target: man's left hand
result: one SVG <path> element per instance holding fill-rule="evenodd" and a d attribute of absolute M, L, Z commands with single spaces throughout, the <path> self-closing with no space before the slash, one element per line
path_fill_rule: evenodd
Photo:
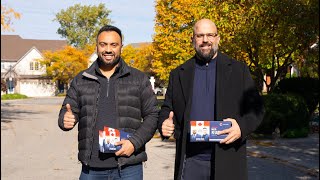
<path fill-rule="evenodd" d="M 121 149 L 114 154 L 117 156 L 127 156 L 129 157 L 134 151 L 134 147 L 132 143 L 128 140 L 122 140 L 120 141 L 115 143 L 115 145 L 122 145 Z"/>
<path fill-rule="evenodd" d="M 218 133 L 218 135 L 224 134 L 228 134 L 227 137 L 220 141 L 221 144 L 226 143 L 224 144 L 228 144 L 232 143 L 241 137 L 241 131 L 239 126 L 236 120 L 234 119 L 229 118 L 222 120 L 225 121 L 229 121 L 233 124 L 232 125 L 230 128 L 223 130 Z"/>

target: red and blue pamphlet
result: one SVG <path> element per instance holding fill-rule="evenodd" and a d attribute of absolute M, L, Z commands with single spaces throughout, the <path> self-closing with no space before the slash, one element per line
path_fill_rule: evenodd
<path fill-rule="evenodd" d="M 190 122 L 190 142 L 219 142 L 226 137 L 227 137 L 228 134 L 223 134 L 219 135 L 217 134 L 218 132 L 231 127 L 231 122 L 229 121 L 197 121 L 193 120 L 191 121 Z"/>
<path fill-rule="evenodd" d="M 123 139 L 128 139 L 131 135 L 132 134 L 121 130 L 104 126 L 104 130 L 99 130 L 99 148 L 100 152 L 105 153 L 113 153 L 121 149 L 121 145 L 116 146 L 115 143 L 122 140 Z"/>

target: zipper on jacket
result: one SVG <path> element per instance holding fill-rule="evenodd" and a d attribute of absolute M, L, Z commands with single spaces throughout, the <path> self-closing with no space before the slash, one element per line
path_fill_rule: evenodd
<path fill-rule="evenodd" d="M 209 66 L 208 68 L 209 64 L 207 62 L 206 64 L 206 84 L 205 82 L 206 86 L 206 93 L 210 92 L 209 91 L 209 90 L 208 82 L 209 84 L 208 79 L 209 74 L 208 76 Z"/>
<path fill-rule="evenodd" d="M 121 169 L 122 171 L 121 166 L 122 166 L 119 162 L 118 160 L 118 172 L 121 179 Z"/>
<path fill-rule="evenodd" d="M 119 162 L 118 163 L 118 171 L 121 172 L 121 166 Z"/>
<path fill-rule="evenodd" d="M 119 80 L 119 76 L 118 79 L 114 84 L 115 93 L 114 94 L 115 102 L 118 102 L 115 104 L 116 112 L 116 113 L 118 117 L 116 121 L 116 127 L 120 129 L 121 128 L 120 125 L 120 117 L 119 110 L 118 105 L 119 107 L 118 101 L 119 103 L 118 96 L 118 88 L 119 84 L 118 86 L 119 82 L 118 84 Z"/>
<path fill-rule="evenodd" d="M 100 91 L 101 85 L 99 82 L 99 86 L 96 98 L 96 102 L 95 107 L 94 105 L 95 110 L 93 118 L 92 137 L 91 135 L 92 139 L 90 153 L 88 161 L 91 160 L 93 145 L 94 145 L 93 141 L 94 135 L 94 131 L 95 127 L 94 127 L 96 123 L 97 114 L 98 112 L 98 108 L 97 108 L 99 100 L 100 95 Z"/>
<path fill-rule="evenodd" d="M 110 78 L 106 78 L 107 80 L 107 98 L 109 95 L 109 88 L 110 84 L 109 86 L 110 82 Z"/>

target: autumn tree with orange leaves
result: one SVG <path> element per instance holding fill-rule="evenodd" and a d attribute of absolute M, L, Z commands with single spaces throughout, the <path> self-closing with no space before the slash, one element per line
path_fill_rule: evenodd
<path fill-rule="evenodd" d="M 218 32 L 221 38 L 219 47 L 221 51 L 232 57 L 244 62 L 249 66 L 253 76 L 260 88 L 263 82 L 267 87 L 267 91 L 271 92 L 275 86 L 277 81 L 285 75 L 289 66 L 299 60 L 310 47 L 314 43 L 318 41 L 319 31 L 319 5 L 317 0 L 283 0 L 279 1 L 261 0 L 252 1 L 236 0 L 226 0 L 222 1 L 212 0 L 199 1 L 189 0 L 156 0 L 155 34 L 153 37 L 153 55 L 154 59 L 153 68 L 159 78 L 163 80 L 168 81 L 170 71 L 190 58 L 195 54 L 193 49 L 191 40 L 192 34 L 192 29 L 195 22 L 203 18 L 210 19 L 215 22 L 218 28 Z M 272 82 L 268 85 L 264 79 L 265 73 L 269 73 Z"/>
<path fill-rule="evenodd" d="M 13 9 L 5 6 L 3 5 L 1 5 L 1 29 L 7 31 L 13 31 L 15 30 L 11 27 L 12 23 L 12 18 L 19 19 L 20 19 L 21 15 L 21 14 L 17 12 Z"/>
<path fill-rule="evenodd" d="M 79 72 L 88 68 L 89 55 L 92 55 L 87 51 L 89 50 L 78 50 L 78 49 L 71 46 L 65 46 L 64 49 L 53 52 L 51 51 L 45 51 L 43 54 L 44 58 L 38 61 L 43 65 L 45 65 L 46 69 L 46 76 L 51 77 L 54 82 L 58 82 L 59 81 L 60 83 L 69 84 L 70 82 Z"/>
<path fill-rule="evenodd" d="M 127 64 L 140 70 L 147 73 L 147 74 L 152 75 L 154 74 L 152 67 L 153 58 L 152 49 L 152 44 L 146 43 L 141 43 L 139 47 L 133 47 L 132 45 L 128 45 L 123 48 L 121 56 L 125 61 Z"/>

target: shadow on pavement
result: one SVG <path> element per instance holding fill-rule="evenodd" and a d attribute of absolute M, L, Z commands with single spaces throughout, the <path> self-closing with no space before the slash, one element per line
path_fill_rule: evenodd
<path fill-rule="evenodd" d="M 18 109 L 20 108 L 9 103 L 1 103 L 1 122 L 5 123 L 9 123 L 15 120 L 24 120 L 25 114 L 39 114 L 39 112 L 35 112 L 30 110 Z"/>
<path fill-rule="evenodd" d="M 273 140 L 249 140 L 247 147 L 248 155 L 254 158 L 267 159 L 271 160 L 278 163 L 288 166 L 305 174 L 307 174 L 312 177 L 319 177 L 319 135 L 315 134 L 311 134 L 306 138 L 301 138 L 289 139 L 281 138 Z"/>
<path fill-rule="evenodd" d="M 176 147 L 175 144 L 161 144 L 163 145 L 158 145 L 153 147 L 162 148 L 170 148 L 171 149 Z"/>

